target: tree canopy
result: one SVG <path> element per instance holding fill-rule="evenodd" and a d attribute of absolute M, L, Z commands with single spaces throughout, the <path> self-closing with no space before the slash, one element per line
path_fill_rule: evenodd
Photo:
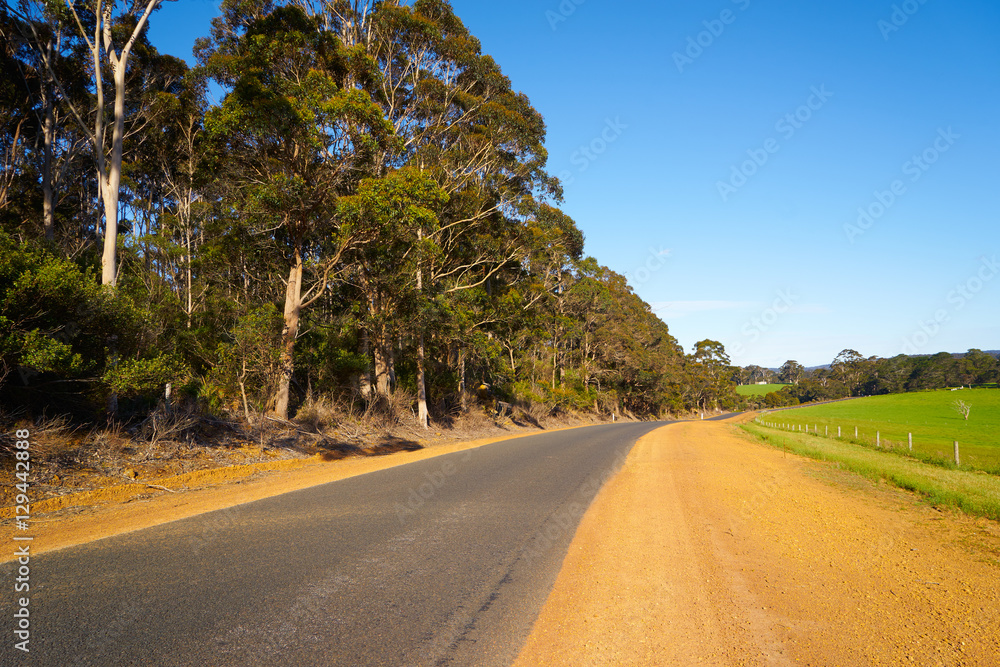
<path fill-rule="evenodd" d="M 721 344 L 705 340 L 688 356 L 624 278 L 585 254 L 583 234 L 561 206 L 561 184 L 546 171 L 545 121 L 443 0 L 364 2 L 224 0 L 210 33 L 196 43 L 197 67 L 158 53 L 145 35 L 159 1 L 129 5 L 23 1 L 0 9 L 4 77 L 0 92 L 0 238 L 4 251 L 0 275 L 0 393 L 7 404 L 75 413 L 88 420 L 107 416 L 108 396 L 121 396 L 119 419 L 151 410 L 172 384 L 176 400 L 189 400 L 205 411 L 244 415 L 269 412 L 286 419 L 310 396 L 355 397 L 371 403 L 407 396 L 421 424 L 470 408 L 479 386 L 498 399 L 559 409 L 656 416 L 734 405 L 733 370 Z M 218 104 L 210 104 L 205 92 L 212 80 L 226 93 Z"/>

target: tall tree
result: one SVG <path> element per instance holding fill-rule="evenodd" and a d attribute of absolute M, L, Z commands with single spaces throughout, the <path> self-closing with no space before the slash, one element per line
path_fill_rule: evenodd
<path fill-rule="evenodd" d="M 479 43 L 467 30 L 447 2 L 421 0 L 408 7 L 398 2 L 372 3 L 304 3 L 348 44 L 364 50 L 377 62 L 380 70 L 378 101 L 398 140 L 377 157 L 376 176 L 388 178 L 395 169 L 409 168 L 431 177 L 446 196 L 435 211 L 436 223 L 419 229 L 403 246 L 400 257 L 418 257 L 418 265 L 409 275 L 410 284 L 424 305 L 417 310 L 425 315 L 409 321 L 408 331 L 393 330 L 388 324 L 400 325 L 402 302 L 383 287 L 395 279 L 373 270 L 386 262 L 370 261 L 371 249 L 359 249 L 358 265 L 364 268 L 358 284 L 369 309 L 365 339 L 374 353 L 376 391 L 387 394 L 394 371 L 394 344 L 400 335 L 411 334 L 417 339 L 417 395 L 425 396 L 427 312 L 450 313 L 458 293 L 486 286 L 526 251 L 526 224 L 537 208 L 535 194 L 555 193 L 555 182 L 544 173 L 544 122 L 523 95 L 517 95 L 492 59 L 481 53 Z M 426 401 L 418 397 L 418 412 L 426 425 Z M 490 319 L 472 316 L 466 323 L 486 322 Z M 401 265 L 389 256 L 388 265 Z"/>
<path fill-rule="evenodd" d="M 730 374 L 730 359 L 722 343 L 707 339 L 696 343 L 694 351 L 691 357 L 691 380 L 696 392 L 698 408 L 703 410 L 718 404 L 732 386 Z"/>
<path fill-rule="evenodd" d="M 86 133 L 92 146 L 104 216 L 104 235 L 102 261 L 102 284 L 114 286 L 118 279 L 117 254 L 119 208 L 126 115 L 126 74 L 133 47 L 146 29 L 149 17 L 163 0 L 148 0 L 130 3 L 119 11 L 116 0 L 91 0 L 92 5 L 67 4 L 81 39 L 85 42 L 89 55 L 94 94 L 92 120 L 88 124 L 84 111 L 71 105 L 71 112 Z M 113 94 L 113 107 L 109 118 L 105 89 L 104 72 L 106 66 L 110 69 Z M 66 90 L 58 75 L 54 75 L 57 87 Z"/>
<path fill-rule="evenodd" d="M 843 383 L 846 387 L 849 395 L 859 395 L 862 386 L 865 382 L 869 364 L 863 355 L 852 349 L 845 349 L 838 354 L 831 364 L 831 371 L 835 379 Z"/>
<path fill-rule="evenodd" d="M 783 382 L 794 384 L 798 384 L 799 380 L 803 377 L 805 370 L 803 366 L 798 362 L 794 360 L 787 360 L 781 367 L 779 371 L 779 379 Z"/>
<path fill-rule="evenodd" d="M 348 249 L 369 239 L 366 228 L 345 223 L 338 213 L 338 199 L 353 192 L 361 178 L 371 173 L 372 156 L 390 139 L 391 129 L 366 91 L 379 75 L 365 55 L 346 48 L 340 40 L 297 7 L 282 7 L 265 14 L 267 3 L 224 2 L 222 16 L 213 23 L 213 44 L 202 46 L 202 57 L 210 72 L 223 84 L 233 86 L 220 107 L 211 111 L 206 122 L 216 141 L 232 187 L 230 195 L 240 202 L 251 233 L 281 256 L 285 266 L 281 372 L 272 410 L 279 416 L 287 419 L 295 350 L 302 311 L 322 297 L 333 274 L 342 270 L 341 260 Z"/>

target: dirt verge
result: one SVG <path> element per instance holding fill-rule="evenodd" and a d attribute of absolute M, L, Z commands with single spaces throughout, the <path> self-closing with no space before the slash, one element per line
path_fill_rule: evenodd
<path fill-rule="evenodd" d="M 871 482 L 830 465 L 782 453 L 759 443 L 725 423 L 691 422 L 667 426 L 639 440 L 622 472 L 605 487 L 583 519 L 554 588 L 516 665 L 520 667 L 543 665 L 994 665 L 1000 648 L 1000 527 L 994 522 L 933 510 L 913 495 Z"/>

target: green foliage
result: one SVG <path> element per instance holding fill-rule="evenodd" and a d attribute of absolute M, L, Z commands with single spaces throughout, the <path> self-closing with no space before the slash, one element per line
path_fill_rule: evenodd
<path fill-rule="evenodd" d="M 0 200 L 0 258 L 0 393 L 5 399 L 49 408 L 70 395 L 94 415 L 114 393 L 134 410 L 153 405 L 168 381 L 211 413 L 275 409 L 290 392 L 354 393 L 375 372 L 378 391 L 424 386 L 433 417 L 453 413 L 481 383 L 504 400 L 530 399 L 553 409 L 658 416 L 736 404 L 730 363 L 721 344 L 704 340 L 689 357 L 623 277 L 584 254 L 584 234 L 560 208 L 561 185 L 546 171 L 545 122 L 445 2 L 377 3 L 364 15 L 352 4 L 320 5 L 224 0 L 210 37 L 197 42 L 198 69 L 158 53 L 140 36 L 129 70 L 118 288 L 102 289 L 92 268 L 100 262 L 100 209 L 88 148 L 62 99 L 55 103 L 58 179 L 53 180 L 56 233 L 48 245 L 23 240 L 40 237 L 42 138 L 35 122 L 44 108 L 37 58 L 22 49 L 0 53 L 2 71 L 30 75 L 0 84 L 0 137 L 13 161 L 4 167 L 17 197 Z M 84 108 L 93 92 L 74 31 L 68 28 L 59 62 L 69 97 Z M 205 91 L 211 78 L 227 91 L 220 105 L 210 106 Z"/>
<path fill-rule="evenodd" d="M 272 393 L 280 361 L 280 348 L 282 325 L 282 315 L 273 304 L 265 304 L 251 310 L 236 321 L 229 333 L 228 340 L 217 347 L 215 356 L 216 363 L 208 374 L 207 380 L 203 382 L 200 397 L 207 400 L 216 412 L 224 405 L 239 405 L 244 391 L 254 407 L 262 410 Z"/>
<path fill-rule="evenodd" d="M 131 397 L 158 392 L 157 385 L 184 377 L 183 365 L 173 354 L 156 352 L 154 342 L 146 333 L 151 329 L 148 314 L 138 307 L 127 293 L 102 288 L 93 272 L 56 256 L 50 251 L 32 243 L 18 243 L 0 231 L 0 367 L 4 371 L 0 379 L 0 390 L 12 404 L 44 400 L 44 387 L 59 383 L 63 400 L 98 401 L 108 392 L 118 392 Z"/>
<path fill-rule="evenodd" d="M 104 374 L 103 380 L 112 391 L 123 397 L 131 397 L 156 394 L 168 383 L 183 382 L 188 371 L 185 364 L 174 353 L 166 353 L 148 358 L 127 359 L 111 365 Z"/>

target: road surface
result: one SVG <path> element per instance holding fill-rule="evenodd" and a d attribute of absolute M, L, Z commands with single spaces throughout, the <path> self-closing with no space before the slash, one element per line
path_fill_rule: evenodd
<path fill-rule="evenodd" d="M 513 662 L 554 582 L 580 518 L 604 482 L 619 469 L 637 438 L 663 424 L 642 423 L 596 426 L 517 439 L 376 472 L 32 558 L 30 656 L 21 655 L 8 644 L 0 648 L 2 664 L 67 665 L 508 665 Z M 13 595 L 0 598 L 6 624 L 13 622 Z"/>

